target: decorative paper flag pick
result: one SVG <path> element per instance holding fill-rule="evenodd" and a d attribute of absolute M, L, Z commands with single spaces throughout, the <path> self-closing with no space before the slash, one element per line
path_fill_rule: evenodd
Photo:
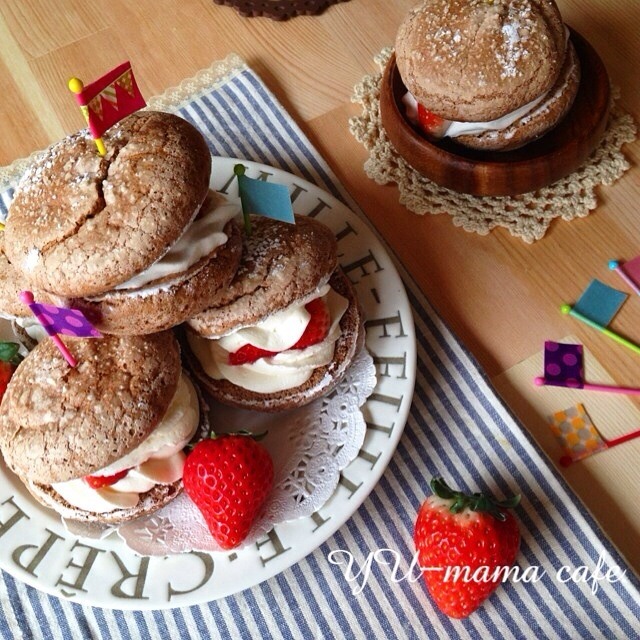
<path fill-rule="evenodd" d="M 545 341 L 544 348 L 544 376 L 535 378 L 535 384 L 567 387 L 572 388 L 583 388 L 583 346 L 579 344 L 567 344 Z"/>
<path fill-rule="evenodd" d="M 263 180 L 250 178 L 245 175 L 246 168 L 240 164 L 236 164 L 233 171 L 237 177 L 246 233 L 250 235 L 251 229 L 249 219 L 249 214 L 259 215 L 289 223 L 295 224 L 295 218 L 288 188 L 284 185 Z"/>
<path fill-rule="evenodd" d="M 550 417 L 550 427 L 565 452 L 559 461 L 562 466 L 567 466 L 571 463 L 582 459 L 607 448 L 606 444 L 581 403 L 575 406 L 555 413 Z"/>
<path fill-rule="evenodd" d="M 561 305 L 561 313 L 567 314 L 596 329 L 608 337 L 640 354 L 640 346 L 607 328 L 607 327 L 628 295 L 595 279 L 593 279 L 578 301 L 573 307 L 567 304 Z"/>
<path fill-rule="evenodd" d="M 35 302 L 33 295 L 30 291 L 22 291 L 19 295 L 22 302 L 28 306 L 36 318 L 54 342 L 71 367 L 75 367 L 77 362 L 61 339 L 58 334 L 78 337 L 99 338 L 103 335 L 91 324 L 80 310 L 66 308 Z"/>
<path fill-rule="evenodd" d="M 640 388 L 595 384 L 584 382 L 583 375 L 584 368 L 583 363 L 583 346 L 579 344 L 568 344 L 546 341 L 544 351 L 544 375 L 534 378 L 534 383 L 538 386 L 557 386 L 595 391 L 608 392 L 630 395 L 640 395 Z"/>
<path fill-rule="evenodd" d="M 624 267 L 620 262 L 615 260 L 611 260 L 608 265 L 610 269 L 616 272 L 631 288 L 634 292 L 640 295 L 640 256 L 624 263 Z"/>
<path fill-rule="evenodd" d="M 581 403 L 575 406 L 555 413 L 550 418 L 550 426 L 565 451 L 565 455 L 561 457 L 559 461 L 561 465 L 566 467 L 575 462 L 602 451 L 607 450 L 636 438 L 640 436 L 640 428 L 616 438 L 606 439 L 600 434 Z"/>
<path fill-rule="evenodd" d="M 597 324 L 604 326 L 608 325 L 616 314 L 628 296 L 624 293 L 605 284 L 593 278 L 574 306 L 574 310 L 582 315 L 587 317 Z"/>
<path fill-rule="evenodd" d="M 102 139 L 102 134 L 109 128 L 128 115 L 145 106 L 145 101 L 139 90 L 132 71 L 130 61 L 121 64 L 90 84 L 85 86 L 78 78 L 71 78 L 68 82 L 69 89 L 75 94 L 76 100 L 85 118 L 100 155 L 105 155 L 106 151 Z"/>

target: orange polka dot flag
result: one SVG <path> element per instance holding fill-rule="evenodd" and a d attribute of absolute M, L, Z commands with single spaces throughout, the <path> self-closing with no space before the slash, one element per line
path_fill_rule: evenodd
<path fill-rule="evenodd" d="M 550 428 L 560 443 L 568 459 L 560 459 L 561 464 L 565 465 L 582 459 L 607 448 L 607 444 L 598 431 L 582 404 L 554 413 L 550 418 Z"/>

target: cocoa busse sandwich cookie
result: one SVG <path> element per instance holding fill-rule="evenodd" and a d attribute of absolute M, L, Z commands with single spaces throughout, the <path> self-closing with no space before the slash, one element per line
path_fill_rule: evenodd
<path fill-rule="evenodd" d="M 522 146 L 553 128 L 565 115 L 573 103 L 580 81 L 579 61 L 557 6 L 553 0 L 425 0 L 407 15 L 397 32 L 395 48 L 398 71 L 409 93 L 405 98 L 411 118 L 419 122 L 418 103 L 423 111 L 422 118 L 427 134 L 437 138 L 446 137 L 466 146 L 486 150 L 510 150 Z"/>
<path fill-rule="evenodd" d="M 0 230 L 0 316 L 12 320 L 18 318 L 32 318 L 32 313 L 28 306 L 21 302 L 19 295 L 22 291 L 29 288 L 27 281 L 17 269 L 10 263 L 5 254 L 4 249 L 4 232 Z M 34 295 L 37 300 L 44 303 L 53 304 L 53 299 L 49 298 L 43 291 L 33 291 Z"/>
<path fill-rule="evenodd" d="M 185 333 L 189 349 L 188 360 L 201 384 L 216 400 L 232 406 L 262 411 L 281 411 L 301 406 L 330 392 L 340 381 L 364 341 L 363 318 L 352 284 L 337 265 L 337 244 L 331 229 L 311 218 L 296 215 L 296 225 L 251 215 L 252 233 L 244 239 L 243 258 L 233 283 L 211 307 L 188 321 Z"/>
<path fill-rule="evenodd" d="M 6 463 L 38 501 L 69 519 L 113 525 L 153 512 L 182 493 L 183 448 L 201 433 L 204 419 L 195 386 L 182 370 L 179 345 L 173 334 L 169 331 L 148 336 L 130 337 L 109 336 L 101 339 L 63 338 L 79 363 L 74 369 L 69 366 L 50 339 L 39 343 L 17 368 L 8 386 L 0 408 L 0 450 Z"/>
<path fill-rule="evenodd" d="M 190 123 L 170 113 L 136 112 L 107 131 L 103 138 L 108 153 L 101 158 L 88 131 L 78 132 L 53 145 L 36 160 L 23 177 L 10 208 L 5 230 L 5 252 L 9 261 L 34 291 L 38 290 L 56 298 L 60 304 L 81 308 L 102 332 L 129 335 L 151 333 L 171 327 L 207 307 L 219 289 L 229 284 L 239 263 L 241 244 L 239 229 L 233 219 L 240 212 L 237 206 L 208 196 L 212 157 L 202 136 Z"/>
<path fill-rule="evenodd" d="M 0 230 L 0 317 L 10 321 L 14 334 L 26 348 L 31 349 L 46 333 L 43 327 L 35 318 L 29 306 L 25 305 L 20 298 L 20 293 L 29 288 L 27 281 L 23 278 L 21 273 L 13 267 L 4 254 L 4 233 Z M 55 300 L 51 298 L 41 291 L 33 291 L 34 298 L 40 303 L 54 304 Z"/>

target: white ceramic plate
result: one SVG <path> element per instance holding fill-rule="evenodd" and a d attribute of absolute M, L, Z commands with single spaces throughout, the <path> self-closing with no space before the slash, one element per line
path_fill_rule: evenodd
<path fill-rule="evenodd" d="M 212 188 L 231 198 L 237 198 L 237 181 L 233 177 L 233 166 L 240 162 L 245 165 L 249 177 L 263 177 L 289 186 L 296 213 L 314 216 L 333 230 L 338 240 L 340 263 L 355 285 L 367 319 L 367 346 L 376 363 L 378 384 L 362 409 L 368 428 L 361 453 L 343 470 L 338 488 L 326 504 L 312 516 L 277 525 L 269 534 L 252 546 L 233 552 L 207 554 L 194 553 L 160 557 L 139 557 L 114 534 L 103 540 L 85 540 L 69 535 L 55 514 L 37 504 L 19 481 L 0 462 L 0 567 L 18 579 L 41 590 L 78 603 L 118 609 L 161 609 L 202 603 L 235 593 L 257 584 L 281 572 L 316 549 L 354 513 L 376 484 L 394 452 L 405 425 L 412 399 L 416 366 L 416 348 L 412 314 L 402 282 L 389 256 L 374 234 L 357 216 L 334 197 L 308 182 L 281 170 L 246 161 L 213 157 Z"/>

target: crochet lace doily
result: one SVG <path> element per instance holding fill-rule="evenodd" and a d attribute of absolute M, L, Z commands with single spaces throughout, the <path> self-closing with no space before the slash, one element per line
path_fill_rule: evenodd
<path fill-rule="evenodd" d="M 324 505 L 336 489 L 341 471 L 358 455 L 364 440 L 366 425 L 361 408 L 376 386 L 376 372 L 372 357 L 363 348 L 338 386 L 329 396 L 286 414 L 266 414 L 229 408 L 212 402 L 211 421 L 214 432 L 248 430 L 254 433 L 268 432 L 261 442 L 269 451 L 273 459 L 275 475 L 274 487 L 261 516 L 241 546 L 248 546 L 264 536 L 276 524 L 309 516 Z M 221 550 L 212 538 L 201 513 L 183 492 L 179 497 L 155 513 L 122 525 L 116 529 L 118 534 L 131 549 L 143 555 L 162 555 L 192 551 L 216 551 Z M 92 538 L 101 538 L 111 533 L 114 529 L 64 520 L 65 527 L 76 535 Z"/>
<path fill-rule="evenodd" d="M 379 106 L 380 90 L 383 71 L 392 53 L 393 48 L 385 48 L 374 59 L 380 68 L 380 73 L 365 76 L 355 88 L 352 102 L 362 104 L 362 115 L 350 119 L 349 126 L 351 132 L 370 154 L 364 165 L 365 173 L 378 184 L 397 183 L 400 203 L 416 214 L 433 214 L 448 213 L 452 218 L 453 223 L 467 231 L 485 235 L 497 227 L 505 227 L 512 235 L 531 243 L 543 237 L 552 221 L 558 217 L 567 221 L 588 215 L 597 205 L 595 190 L 599 185 L 612 185 L 630 166 L 621 151 L 622 145 L 633 141 L 636 136 L 636 126 L 630 114 L 624 112 L 614 99 L 605 133 L 599 146 L 579 169 L 555 183 L 537 191 L 517 196 L 481 197 L 458 193 L 437 185 L 414 170 L 396 151 L 388 139 L 381 122 Z"/>

